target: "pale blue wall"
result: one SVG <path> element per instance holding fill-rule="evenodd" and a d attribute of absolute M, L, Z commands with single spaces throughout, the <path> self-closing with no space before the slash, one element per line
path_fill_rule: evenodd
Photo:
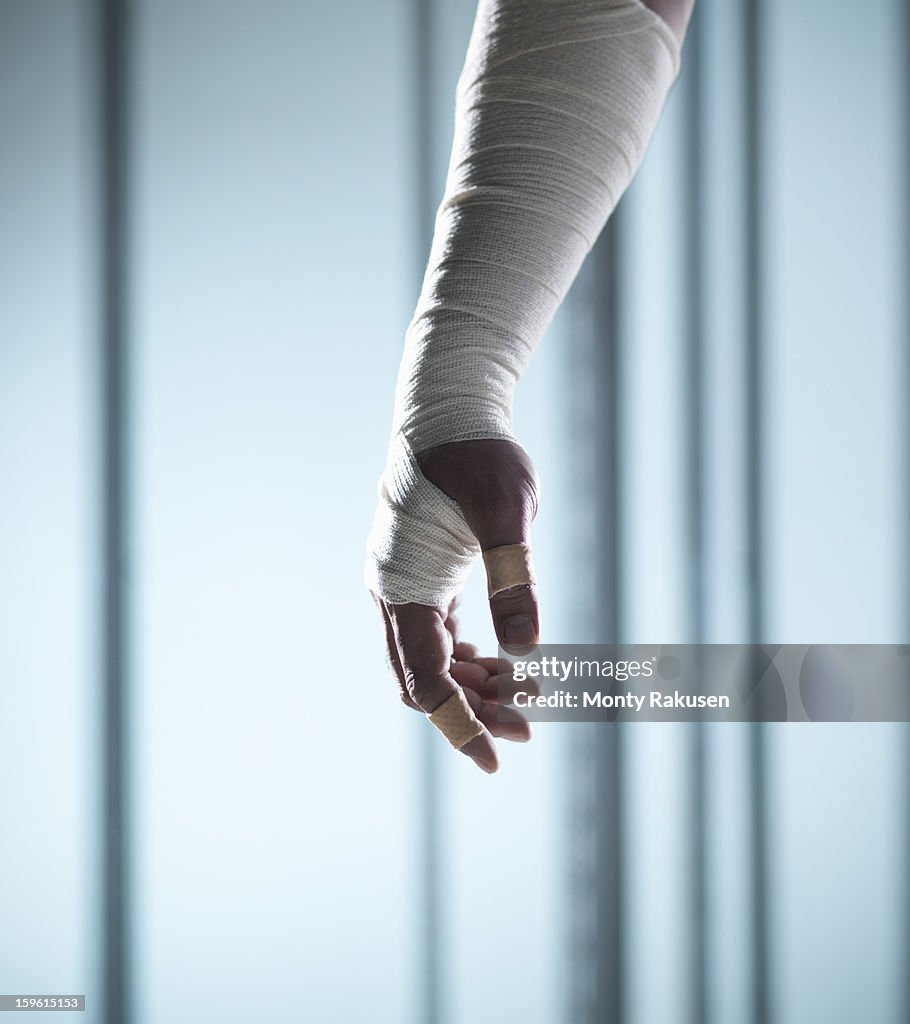
<path fill-rule="evenodd" d="M 418 910 L 414 879 L 413 722 L 403 713 L 383 664 L 376 612 L 359 579 L 376 480 L 382 465 L 395 369 L 413 281 L 406 5 L 402 2 L 327 4 L 221 2 L 140 3 L 137 29 L 135 350 L 136 564 L 135 736 L 137 992 L 142 1023 L 249 1020 L 400 1021 L 413 1014 L 413 928 Z"/>

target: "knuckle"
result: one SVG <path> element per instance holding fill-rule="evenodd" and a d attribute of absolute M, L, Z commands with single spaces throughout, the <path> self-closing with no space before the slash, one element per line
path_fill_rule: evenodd
<path fill-rule="evenodd" d="M 441 644 L 434 638 L 420 638 L 402 645 L 402 651 L 406 674 L 410 677 L 419 678 L 440 673 L 446 669 L 450 659 L 449 646 L 451 642 Z"/>
<path fill-rule="evenodd" d="M 411 710 L 419 711 L 420 709 L 411 696 L 405 686 L 400 684 L 398 692 L 399 698 L 404 706 Z"/>
<path fill-rule="evenodd" d="M 522 584 L 499 592 L 489 599 L 494 612 L 502 616 L 532 611 L 537 605 L 537 587 L 532 584 Z"/>
<path fill-rule="evenodd" d="M 407 679 L 407 692 L 414 703 L 421 709 L 426 709 L 431 706 L 439 703 L 440 677 L 409 673 Z"/>

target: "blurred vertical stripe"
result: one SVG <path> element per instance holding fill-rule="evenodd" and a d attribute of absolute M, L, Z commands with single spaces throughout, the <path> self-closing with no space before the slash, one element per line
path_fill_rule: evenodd
<path fill-rule="evenodd" d="M 130 64 L 130 0 L 99 0 L 99 115 L 100 225 L 101 337 L 100 370 L 102 475 L 98 506 L 101 512 L 102 590 L 101 609 L 104 716 L 103 800 L 104 814 L 103 855 L 104 1017 L 106 1024 L 132 1024 L 130 967 L 131 947 L 129 884 L 130 815 L 129 678 L 130 567 L 129 502 L 131 443 L 128 323 L 131 258 L 129 230 L 129 156 L 132 82 Z"/>

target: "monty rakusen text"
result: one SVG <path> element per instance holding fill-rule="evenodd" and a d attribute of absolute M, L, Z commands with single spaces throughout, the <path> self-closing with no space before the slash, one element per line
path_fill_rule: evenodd
<path fill-rule="evenodd" d="M 513 704 L 517 708 L 620 709 L 641 712 L 646 706 L 651 709 L 722 709 L 730 707 L 730 698 L 725 695 L 696 694 L 673 691 L 650 690 L 645 693 L 637 693 L 630 689 L 623 694 L 611 690 L 595 689 L 558 689 L 548 693 L 536 694 L 520 690 L 515 693 Z M 614 683 L 635 680 L 654 680 L 656 657 L 642 661 L 610 660 L 600 661 L 575 658 L 567 660 L 553 657 L 530 661 L 517 660 L 512 663 L 510 673 L 514 681 L 519 683 L 529 679 L 558 681 L 564 684 L 586 682 L 596 679 Z"/>

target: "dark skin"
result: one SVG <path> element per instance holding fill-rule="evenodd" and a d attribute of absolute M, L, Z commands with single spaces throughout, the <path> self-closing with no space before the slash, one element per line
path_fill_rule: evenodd
<path fill-rule="evenodd" d="M 498 705 L 508 703 L 517 689 L 532 690 L 532 684 L 516 685 L 497 676 L 497 658 L 479 658 L 477 648 L 460 640 L 455 612 L 457 599 L 446 609 L 414 604 L 390 604 L 375 598 L 384 622 L 389 659 L 397 677 L 401 699 L 409 707 L 426 715 L 436 709 L 460 686 L 485 731 L 460 749 L 483 770 L 493 774 L 499 767 L 495 738 L 526 743 L 531 734 L 529 722 L 516 710 Z M 459 505 L 482 550 L 509 544 L 530 543 L 530 528 L 538 509 L 539 484 L 534 467 L 524 450 L 508 441 L 490 439 L 449 443 L 424 451 L 417 457 L 424 476 Z M 526 649 L 538 641 L 540 623 L 537 586 L 519 586 L 496 595 L 488 602 L 499 645 L 514 651 Z M 645 6 L 663 19 L 682 43 L 695 0 L 642 0 Z"/>
<path fill-rule="evenodd" d="M 678 40 L 682 43 L 691 17 L 694 5 L 694 0 L 642 0 L 643 4 L 662 18 L 673 31 Z"/>

